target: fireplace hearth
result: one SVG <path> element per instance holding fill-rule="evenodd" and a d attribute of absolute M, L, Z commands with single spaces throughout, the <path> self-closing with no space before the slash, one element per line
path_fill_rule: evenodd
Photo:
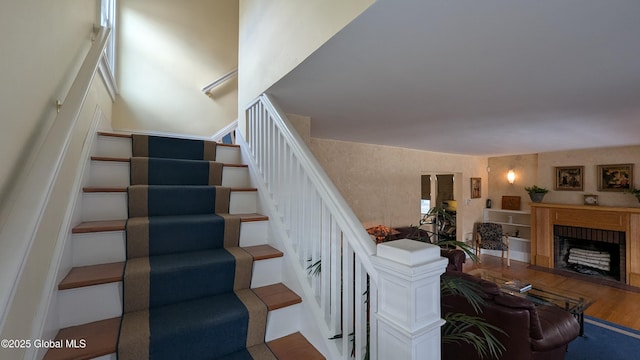
<path fill-rule="evenodd" d="M 626 282 L 625 273 L 626 263 L 625 248 L 625 233 L 618 231 L 594 229 L 579 227 L 554 225 L 554 260 L 555 268 L 559 270 L 571 271 L 582 275 L 595 277 L 599 280 L 609 280 L 624 283 Z"/>

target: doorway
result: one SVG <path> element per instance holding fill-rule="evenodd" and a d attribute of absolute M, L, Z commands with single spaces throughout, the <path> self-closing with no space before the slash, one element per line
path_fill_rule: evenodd
<path fill-rule="evenodd" d="M 459 228 L 460 210 L 463 210 L 458 207 L 458 199 L 462 199 L 462 173 L 427 172 L 421 175 L 421 214 L 424 215 L 433 207 L 441 207 L 447 210 L 454 220 L 453 231 L 450 235 L 458 241 L 461 239 L 461 232 L 454 230 Z"/>

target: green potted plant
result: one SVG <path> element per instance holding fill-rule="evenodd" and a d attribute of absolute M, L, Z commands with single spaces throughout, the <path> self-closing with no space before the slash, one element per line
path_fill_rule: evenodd
<path fill-rule="evenodd" d="M 539 187 L 536 185 L 534 185 L 530 187 L 525 187 L 525 189 L 529 195 L 532 202 L 541 202 L 544 197 L 545 194 L 549 192 L 549 190 L 543 187 Z"/>

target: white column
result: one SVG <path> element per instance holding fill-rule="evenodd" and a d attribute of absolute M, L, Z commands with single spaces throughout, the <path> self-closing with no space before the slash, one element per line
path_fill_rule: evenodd
<path fill-rule="evenodd" d="M 378 272 L 378 310 L 376 314 L 377 328 L 377 353 L 379 359 L 410 360 L 439 360 L 441 356 L 441 338 L 440 327 L 444 324 L 440 312 L 440 276 L 445 270 L 448 259 L 440 257 L 440 247 L 414 240 L 402 239 L 377 245 L 377 255 L 373 257 L 373 262 Z"/>

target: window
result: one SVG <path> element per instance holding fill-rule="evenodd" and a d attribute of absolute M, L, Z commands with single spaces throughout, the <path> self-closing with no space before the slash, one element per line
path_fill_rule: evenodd
<path fill-rule="evenodd" d="M 114 75 L 115 71 L 115 27 L 116 5 L 116 0 L 102 0 L 101 13 L 101 25 L 105 27 L 111 28 L 112 32 L 109 40 L 105 50 L 107 60 L 109 64 L 109 68 Z"/>

